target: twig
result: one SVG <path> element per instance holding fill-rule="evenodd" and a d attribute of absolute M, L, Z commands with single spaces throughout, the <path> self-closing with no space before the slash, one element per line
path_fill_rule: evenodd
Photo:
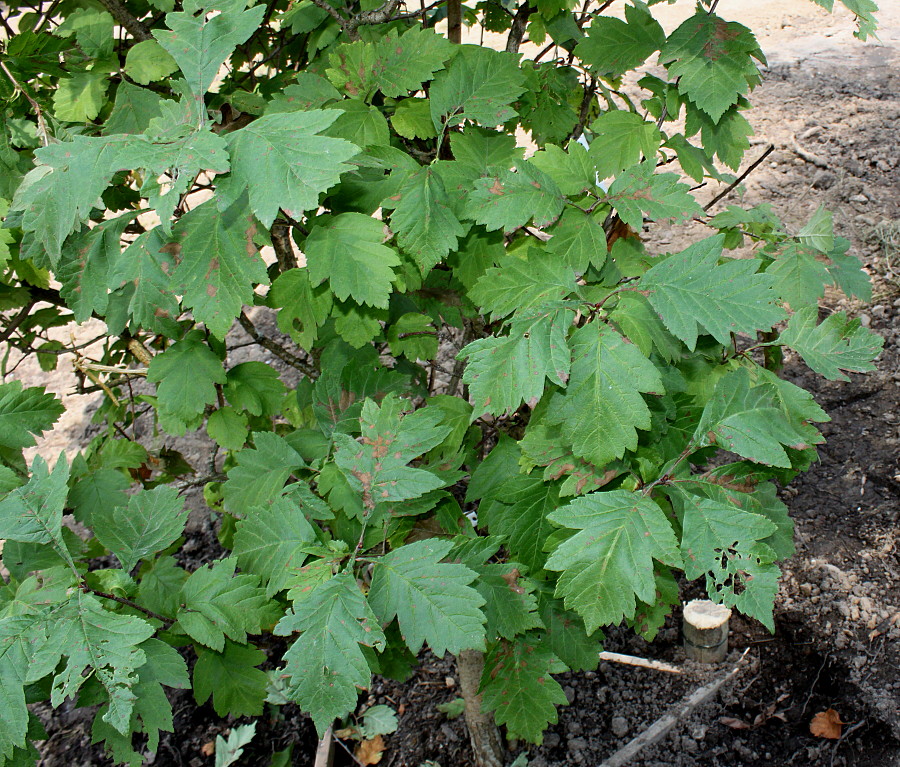
<path fill-rule="evenodd" d="M 729 194 L 741 183 L 771 154 L 774 149 L 774 145 L 770 144 L 761 156 L 755 161 L 732 183 L 723 191 L 715 197 L 704 207 L 704 211 L 707 211 Z"/>
<path fill-rule="evenodd" d="M 748 652 L 746 649 L 733 667 L 709 683 L 698 689 L 669 708 L 666 713 L 654 722 L 651 726 L 620 749 L 602 763 L 600 767 L 622 767 L 634 758 L 643 748 L 657 742 L 678 724 L 684 721 L 692 710 L 711 699 L 725 684 L 733 679 L 743 667 L 743 662 Z"/>
<path fill-rule="evenodd" d="M 830 763 L 830 767 L 834 767 L 834 765 L 838 749 L 843 741 L 853 732 L 861 727 L 867 722 L 865 718 L 857 722 L 845 730 L 841 735 L 835 744 L 832 753 Z"/>
<path fill-rule="evenodd" d="M 273 224 L 270 230 L 270 234 L 279 269 L 282 274 L 297 266 L 297 260 L 292 245 L 290 227 L 278 218 Z"/>
<path fill-rule="evenodd" d="M 0 60 L 0 67 L 17 90 L 18 89 L 25 97 L 31 106 L 35 111 L 38 123 L 38 130 L 43 146 L 48 146 L 50 142 L 50 135 L 40 107 L 36 100 L 30 95 L 18 81 L 2 60 Z"/>
<path fill-rule="evenodd" d="M 284 362 L 298 370 L 308 377 L 313 380 L 318 379 L 319 373 L 313 366 L 285 349 L 273 340 L 260 334 L 255 326 L 246 314 L 242 311 L 238 318 L 239 324 L 257 344 L 271 352 Z"/>
<path fill-rule="evenodd" d="M 149 617 L 161 622 L 167 627 L 175 624 L 174 620 L 161 615 L 126 598 L 120 597 L 113 594 L 104 592 L 91 588 L 85 584 L 81 584 L 81 589 L 96 596 L 116 602 L 133 608 L 143 613 Z"/>
<path fill-rule="evenodd" d="M 583 133 L 586 122 L 590 112 L 590 107 L 596 95 L 595 91 L 596 83 L 596 79 L 592 77 L 589 84 L 585 89 L 580 106 L 578 122 L 570 134 L 569 141 L 577 141 Z"/>
<path fill-rule="evenodd" d="M 106 8 L 116 21 L 138 41 L 144 41 L 153 39 L 149 29 L 145 24 L 132 15 L 130 11 L 118 0 L 100 0 L 101 4 Z"/>
<path fill-rule="evenodd" d="M 324 10 L 335 19 L 343 31 L 347 34 L 351 41 L 361 40 L 357 29 L 361 26 L 381 24 L 392 20 L 392 15 L 401 3 L 401 0 L 389 0 L 377 8 L 370 11 L 362 12 L 346 19 L 332 6 L 324 0 L 311 0 L 315 5 Z"/>
<path fill-rule="evenodd" d="M 791 139 L 791 147 L 797 155 L 807 162 L 821 168 L 825 169 L 829 168 L 829 163 L 819 156 L 805 150 L 799 145 L 795 135 L 792 134 Z"/>
<path fill-rule="evenodd" d="M 10 337 L 28 316 L 35 303 L 33 300 L 26 304 L 10 322 L 0 336 L 0 343 L 7 341 Z"/>
<path fill-rule="evenodd" d="M 600 660 L 614 662 L 627 665 L 678 674 L 683 673 L 683 670 L 671 664 L 660 661 L 629 655 L 604 651 L 599 653 Z"/>

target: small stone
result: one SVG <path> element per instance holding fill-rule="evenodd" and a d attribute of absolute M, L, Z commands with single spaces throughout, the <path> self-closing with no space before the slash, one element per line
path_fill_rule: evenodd
<path fill-rule="evenodd" d="M 575 690 L 570 686 L 564 686 L 563 690 L 569 705 L 572 705 L 575 700 L 576 694 Z"/>
<path fill-rule="evenodd" d="M 544 738 L 544 745 L 548 748 L 554 748 L 558 746 L 560 742 L 560 737 L 558 733 L 554 732 L 548 732 Z M 532 764 L 531 760 L 528 764 Z"/>
<path fill-rule="evenodd" d="M 860 194 L 856 194 L 849 197 L 849 201 L 856 203 L 864 204 L 869 202 L 869 199 L 864 195 Z"/>
<path fill-rule="evenodd" d="M 861 326 L 866 328 L 870 327 L 871 323 L 871 317 L 865 313 L 859 315 L 859 319 Z"/>
<path fill-rule="evenodd" d="M 567 746 L 569 751 L 573 752 L 577 752 L 586 749 L 588 745 L 586 739 L 581 737 L 573 738 L 567 741 Z"/>
<path fill-rule="evenodd" d="M 629 726 L 627 720 L 623 717 L 613 717 L 610 724 L 612 733 L 618 737 L 624 737 L 629 731 Z"/>

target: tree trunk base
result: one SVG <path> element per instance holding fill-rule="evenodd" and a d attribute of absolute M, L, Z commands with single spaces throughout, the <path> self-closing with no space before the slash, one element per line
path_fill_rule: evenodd
<path fill-rule="evenodd" d="M 479 767 L 503 767 L 503 748 L 500 735 L 492 714 L 483 712 L 481 706 L 481 696 L 478 692 L 484 668 L 484 653 L 474 650 L 461 651 L 456 660 L 460 679 L 460 688 L 465 704 L 464 712 L 470 738 L 476 761 Z"/>

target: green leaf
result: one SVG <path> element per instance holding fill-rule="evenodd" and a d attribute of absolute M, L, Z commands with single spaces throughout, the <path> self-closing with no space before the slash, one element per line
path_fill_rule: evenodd
<path fill-rule="evenodd" d="M 161 556 L 148 566 L 146 563 L 141 569 L 141 577 L 138 588 L 140 603 L 155 612 L 170 617 L 175 617 L 180 603 L 180 595 L 181 589 L 188 577 L 188 573 L 178 566 L 173 556 Z"/>
<path fill-rule="evenodd" d="M 76 480 L 69 491 L 67 504 L 72 508 L 75 518 L 83 524 L 92 527 L 92 520 L 94 512 L 111 513 L 115 508 L 125 506 L 129 500 L 125 492 L 131 485 L 121 471 L 111 468 L 102 468 Z"/>
<path fill-rule="evenodd" d="M 238 450 L 244 446 L 249 435 L 249 430 L 246 414 L 237 412 L 233 407 L 223 407 L 211 413 L 207 421 L 207 432 L 210 438 L 221 447 L 230 450 Z"/>
<path fill-rule="evenodd" d="M 682 517 L 682 549 L 685 573 L 690 579 L 705 575 L 710 596 L 728 606 L 736 606 L 744 612 L 762 621 L 770 630 L 774 629 L 772 607 L 777 589 L 778 568 L 771 565 L 772 554 L 761 542 L 776 531 L 776 525 L 765 517 L 741 507 L 740 493 L 726 493 L 723 488 L 705 483 L 696 483 L 697 487 L 709 497 L 694 494 L 674 485 L 671 494 Z"/>
<path fill-rule="evenodd" d="M 102 58 L 112 53 L 114 41 L 114 19 L 108 12 L 89 8 L 79 8 L 65 17 L 64 21 L 52 31 L 54 35 L 66 38 L 74 36 L 79 46 L 85 55 L 92 58 Z"/>
<path fill-rule="evenodd" d="M 197 648 L 197 661 L 193 670 L 193 693 L 196 704 L 203 705 L 212 696 L 214 709 L 219 717 L 258 716 L 262 714 L 267 690 L 268 678 L 266 672 L 257 668 L 266 658 L 266 653 L 252 645 L 242 645 L 226 640 L 223 652 L 214 652 L 203 647 Z"/>
<path fill-rule="evenodd" d="M 627 111 L 606 111 L 590 125 L 590 129 L 594 136 L 590 144 L 590 157 L 595 165 L 597 176 L 601 179 L 615 176 L 625 169 L 639 164 L 644 160 L 653 160 L 663 137 L 654 122 L 645 121 L 640 115 Z"/>
<path fill-rule="evenodd" d="M 343 717 L 355 708 L 359 688 L 365 688 L 370 684 L 371 670 L 359 645 L 384 650 L 386 639 L 378 621 L 351 572 L 343 572 L 313 590 L 304 601 L 294 603 L 294 609 L 279 622 L 274 631 L 275 635 L 286 636 L 297 631 L 302 632 L 286 653 L 284 673 L 290 678 L 288 695 L 312 716 L 320 737 L 335 718 Z"/>
<path fill-rule="evenodd" d="M 155 40 L 144 40 L 131 47 L 126 55 L 125 72 L 136 82 L 143 85 L 166 78 L 178 69 L 178 65 L 169 53 Z"/>
<path fill-rule="evenodd" d="M 80 123 L 93 121 L 99 114 L 105 102 L 108 77 L 104 72 L 77 72 L 70 77 L 61 79 L 53 96 L 53 111 L 56 118 L 61 121 Z"/>
<path fill-rule="evenodd" d="M 758 330 L 768 330 L 784 317 L 784 311 L 774 303 L 775 295 L 771 288 L 772 278 L 756 272 L 761 264 L 753 259 L 734 259 L 719 265 L 725 235 L 716 235 L 694 244 L 678 254 L 672 255 L 649 270 L 640 280 L 640 288 L 649 292 L 649 300 L 669 330 L 692 350 L 695 348 L 700 326 L 722 344 L 730 344 L 731 333 L 754 333 Z"/>
<path fill-rule="evenodd" d="M 468 119 L 485 126 L 498 126 L 516 115 L 512 105 L 525 89 L 524 76 L 519 68 L 516 55 L 474 45 L 460 45 L 447 67 L 436 76 L 429 90 L 432 119 L 436 128 L 440 131 L 443 125 L 457 125 Z"/>
<path fill-rule="evenodd" d="M 402 355 L 413 361 L 418 359 L 429 360 L 436 358 L 438 351 L 438 333 L 428 315 L 412 312 L 401 315 L 388 329 L 387 338 L 392 354 L 398 358 Z"/>
<path fill-rule="evenodd" d="M 681 566 L 681 559 L 672 527 L 661 508 L 652 500 L 638 492 L 615 490 L 608 492 L 596 492 L 575 499 L 549 516 L 550 520 L 564 527 L 581 531 L 560 544 L 552 553 L 546 564 L 548 570 L 561 571 L 556 588 L 556 596 L 563 597 L 567 608 L 575 610 L 584 620 L 589 634 L 604 624 L 615 624 L 635 614 L 636 598 L 646 603 L 655 602 L 654 560 L 673 566 Z"/>
<path fill-rule="evenodd" d="M 520 738 L 538 744 L 542 742 L 544 729 L 558 721 L 556 706 L 566 705 L 568 701 L 561 687 L 550 673 L 557 660 L 552 651 L 535 636 L 519 637 L 515 642 L 502 641 L 493 647 L 485 658 L 485 668 L 482 680 L 482 704 L 485 710 L 492 711 L 498 724 L 505 725 L 510 737 Z"/>
<path fill-rule="evenodd" d="M 458 239 L 467 233 L 448 205 L 448 196 L 441 179 L 431 167 L 426 167 L 410 176 L 400 188 L 398 195 L 389 200 L 396 205 L 390 219 L 392 229 L 396 232 L 399 245 L 415 260 L 423 275 L 457 248 Z"/>
<path fill-rule="evenodd" d="M 168 326 L 179 314 L 178 302 L 172 289 L 171 273 L 175 270 L 177 261 L 175 257 L 177 249 L 168 244 L 159 226 L 141 234 L 109 265 L 108 282 L 110 289 L 123 291 L 128 297 L 127 310 L 130 320 L 140 327 L 157 332 L 168 330 Z"/>
<path fill-rule="evenodd" d="M 678 78 L 678 90 L 689 98 L 715 122 L 759 81 L 759 73 L 754 58 L 765 64 L 765 58 L 752 31 L 737 22 L 728 22 L 705 10 L 699 10 L 669 36 L 660 53 L 659 62 L 667 67 L 669 78 Z"/>
<path fill-rule="evenodd" d="M 563 210 L 565 199 L 553 179 L 528 161 L 519 161 L 514 172 L 504 168 L 500 168 L 475 181 L 474 187 L 466 197 L 465 215 L 490 230 L 503 229 L 507 233 L 523 226 L 533 219 L 535 227 L 542 228 L 548 226 L 558 219 Z"/>
<path fill-rule="evenodd" d="M 599 665 L 599 655 L 603 635 L 600 631 L 590 636 L 585 633 L 583 623 L 575 613 L 565 610 L 561 602 L 542 594 L 540 613 L 545 626 L 546 643 L 550 650 L 573 671 L 593 670 Z"/>
<path fill-rule="evenodd" d="M 566 440 L 572 444 L 575 455 L 584 458 L 599 467 L 637 447 L 637 429 L 648 430 L 651 425 L 650 412 L 641 393 L 663 393 L 663 382 L 656 368 L 640 351 L 611 328 L 598 322 L 592 322 L 575 331 L 570 341 L 573 355 L 571 375 L 566 392 L 555 394 L 549 408 L 548 423 L 561 425 Z"/>
<path fill-rule="evenodd" d="M 391 120 L 391 125 L 397 134 L 408 139 L 430 139 L 438 136 L 431 118 L 431 109 L 429 100 L 422 98 L 405 99 L 398 103 Z"/>
<path fill-rule="evenodd" d="M 306 550 L 319 539 L 303 512 L 302 508 L 288 498 L 282 497 L 267 506 L 261 506 L 248 510 L 245 517 L 238 522 L 234 536 L 233 554 L 242 570 L 260 576 L 267 585 L 266 596 L 271 597 L 293 583 L 293 576 L 303 565 L 307 558 Z"/>
<path fill-rule="evenodd" d="M 330 55 L 331 69 L 327 70 L 327 75 L 333 84 L 352 98 L 370 101 L 376 91 L 381 91 L 386 97 L 395 98 L 419 90 L 423 82 L 432 79 L 433 73 L 443 68 L 443 62 L 451 55 L 452 47 L 447 39 L 431 30 L 417 25 L 407 29 L 401 36 L 395 28 L 374 43 L 361 41 L 340 45 Z"/>
<path fill-rule="evenodd" d="M 262 609 L 268 601 L 263 590 L 258 587 L 259 580 L 257 576 L 248 574 L 235 575 L 236 559 L 230 557 L 199 568 L 190 575 L 181 590 L 181 605 L 177 614 L 178 623 L 192 639 L 219 652 L 223 651 L 226 636 L 239 644 L 247 643 L 247 634 L 256 634 L 261 632 Z"/>
<path fill-rule="evenodd" d="M 253 437 L 255 448 L 246 448 L 238 453 L 236 466 L 227 472 L 228 479 L 222 486 L 226 510 L 240 517 L 246 515 L 252 508 L 269 504 L 279 498 L 284 492 L 284 484 L 293 471 L 305 465 L 303 459 L 283 438 L 272 432 L 254 432 Z"/>
<path fill-rule="evenodd" d="M 782 445 L 801 450 L 807 448 L 806 435 L 800 432 L 789 422 L 775 397 L 774 387 L 765 384 L 752 387 L 749 372 L 743 367 L 720 378 L 712 396 L 705 406 L 693 438 L 696 445 L 701 446 L 714 444 L 750 460 L 772 466 L 791 468 L 791 462 Z"/>
<path fill-rule="evenodd" d="M 847 254 L 850 247 L 850 241 L 841 237 L 835 239 L 835 249 L 828 254 L 832 263 L 827 267 L 830 275 L 836 285 L 849 297 L 856 297 L 867 303 L 872 299 L 872 284 L 869 275 L 863 270 L 859 260 L 855 255 Z"/>
<path fill-rule="evenodd" d="M 858 318 L 850 319 L 842 312 L 833 313 L 817 325 L 818 306 L 803 307 L 793 315 L 787 327 L 779 336 L 779 343 L 789 346 L 798 352 L 811 369 L 830 380 L 849 380 L 843 371 L 856 372 L 869 372 L 875 370 L 874 359 L 882 350 L 885 341 L 881 336 L 862 326 Z"/>
<path fill-rule="evenodd" d="M 234 727 L 229 733 L 227 741 L 219 734 L 216 738 L 215 755 L 216 753 L 215 767 L 229 767 L 241 758 L 243 752 L 243 748 L 252 740 L 256 733 L 256 722 Z"/>
<path fill-rule="evenodd" d="M 167 431 L 173 434 L 183 434 L 189 425 L 197 421 L 208 405 L 216 402 L 216 390 L 214 384 L 224 384 L 227 378 L 221 361 L 203 341 L 203 333 L 195 329 L 162 353 L 154 356 L 148 368 L 147 381 L 158 383 L 157 394 L 159 401 L 159 417 Z"/>
<path fill-rule="evenodd" d="M 749 107 L 749 103 L 741 97 L 736 106 L 728 110 L 716 123 L 704 112 L 694 107 L 691 103 L 687 102 L 685 129 L 686 135 L 691 136 L 700 130 L 702 145 L 706 153 L 710 158 L 715 154 L 725 165 L 733 170 L 738 171 L 745 152 L 751 145 L 749 139 L 754 133 L 754 129 L 741 112 Z"/>
<path fill-rule="evenodd" d="M 74 136 L 72 141 L 54 144 L 35 150 L 34 156 L 40 164 L 27 174 L 16 191 L 10 211 L 23 210 L 22 227 L 25 232 L 34 232 L 36 244 L 43 247 L 52 266 L 57 264 L 65 238 L 87 219 L 93 207 L 116 171 L 121 169 L 121 159 L 138 139 L 128 136 L 112 136 L 101 138 Z"/>
<path fill-rule="evenodd" d="M 389 734 L 397 731 L 399 724 L 396 714 L 388 705 L 374 705 L 366 710 L 363 717 L 363 726 L 361 732 L 365 738 L 373 738 L 379 735 Z"/>
<path fill-rule="evenodd" d="M 353 489 L 361 494 L 366 513 L 370 514 L 379 504 L 392 503 L 419 497 L 444 485 L 444 480 L 425 469 L 407 466 L 411 461 L 442 442 L 450 431 L 450 426 L 441 425 L 443 416 L 439 409 L 427 407 L 401 417 L 402 402 L 394 395 L 387 395 L 380 406 L 368 398 L 363 405 L 360 421 L 362 433 L 361 443 L 346 434 L 334 434 L 334 440 L 337 448 L 334 459 Z"/>
<path fill-rule="evenodd" d="M 488 637 L 493 639 L 499 637 L 510 640 L 534 628 L 543 628 L 543 624 L 537 612 L 537 600 L 533 593 L 535 584 L 524 576 L 514 561 L 501 564 L 486 564 L 475 569 L 478 574 L 475 588 L 485 601 L 483 611 L 487 620 L 485 630 Z"/>
<path fill-rule="evenodd" d="M 141 134 L 147 130 L 152 120 L 161 117 L 161 97 L 151 90 L 135 86 L 124 80 L 117 87 L 114 106 L 103 128 L 104 135 L 119 134 Z"/>
<path fill-rule="evenodd" d="M 597 183 L 597 175 L 593 161 L 585 147 L 580 142 L 570 142 L 565 151 L 558 146 L 548 145 L 533 155 L 529 161 L 540 170 L 552 178 L 563 194 L 573 198 L 589 191 L 596 191 Z M 576 209 L 572 208 L 566 210 L 565 214 Z"/>
<path fill-rule="evenodd" d="M 270 416 L 276 414 L 280 408 L 287 389 L 280 379 L 278 371 L 266 363 L 259 361 L 249 361 L 234 366 L 227 372 L 227 383 L 225 387 L 225 395 L 229 402 L 239 409 L 256 416 Z"/>
<path fill-rule="evenodd" d="M 774 278 L 773 288 L 779 297 L 795 309 L 811 305 L 818 305 L 818 301 L 824 294 L 825 286 L 832 282 L 832 278 L 825 264 L 817 259 L 815 252 L 790 242 L 783 252 L 779 254 L 765 272 Z"/>
<path fill-rule="evenodd" d="M 545 253 L 535 248 L 530 248 L 523 259 L 518 254 L 505 256 L 497 267 L 487 269 L 468 294 L 471 300 L 485 312 L 492 312 L 492 318 L 496 320 L 518 311 L 526 311 L 565 298 L 577 289 L 575 277 L 572 271 L 566 264 L 547 257 Z"/>
<path fill-rule="evenodd" d="M 318 330 L 325 322 L 331 313 L 333 298 L 329 285 L 325 283 L 316 288 L 312 288 L 308 268 L 289 270 L 281 274 L 273 283 L 268 295 L 269 305 L 278 309 L 277 320 L 279 330 L 289 335 L 302 349 L 310 349 L 318 337 Z"/>
<path fill-rule="evenodd" d="M 66 698 L 75 696 L 88 676 L 85 672 L 90 668 L 92 674 L 104 687 L 109 697 L 109 707 L 102 719 L 123 735 L 131 733 L 130 722 L 136 697 L 132 689 L 137 681 L 136 670 L 146 663 L 146 655 L 139 645 L 154 634 L 154 628 L 141 618 L 106 611 L 98 600 L 89 594 L 77 589 L 59 612 L 53 631 L 65 637 L 66 663 L 53 679 L 51 702 L 54 707 L 60 706 Z"/>
<path fill-rule="evenodd" d="M 547 309 L 542 311 L 535 310 L 514 316 L 508 337 L 489 337 L 472 342 L 459 353 L 459 358 L 468 360 L 463 377 L 464 382 L 470 386 L 470 393 L 474 403 L 473 418 L 487 412 L 497 415 L 516 410 L 523 401 L 533 407 L 543 394 L 546 379 L 564 386 L 569 377 L 570 355 L 565 339 L 572 317 L 566 310 Z"/>
<path fill-rule="evenodd" d="M 62 516 L 67 494 L 67 483 L 70 470 L 62 453 L 51 473 L 43 457 L 35 456 L 31 466 L 31 476 L 26 484 L 11 491 L 0 503 L 0 539 L 25 543 L 51 544 L 56 553 L 72 566 L 72 560 L 62 536 Z"/>
<path fill-rule="evenodd" d="M 610 77 L 616 77 L 639 66 L 665 43 L 665 32 L 646 7 L 639 5 L 627 5 L 625 9 L 625 20 L 602 15 L 594 18 L 587 34 L 578 44 L 574 53 L 597 74 Z"/>
<path fill-rule="evenodd" d="M 196 321 L 205 323 L 211 332 L 219 338 L 224 338 L 244 304 L 253 304 L 254 284 L 269 284 L 265 266 L 254 240 L 258 230 L 256 222 L 240 201 L 224 212 L 218 209 L 215 200 L 209 200 L 185 214 L 175 225 L 176 251 L 181 261 L 172 276 L 174 283 L 182 286 L 183 304 L 192 309 Z"/>
<path fill-rule="evenodd" d="M 607 245 L 606 234 L 600 222 L 596 221 L 590 216 L 573 208 L 567 208 L 558 222 L 551 231 L 553 235 L 546 247 L 547 252 L 562 259 L 572 271 L 580 275 L 587 271 L 589 264 L 600 270 L 607 259 Z"/>
<path fill-rule="evenodd" d="M 648 160 L 619 174 L 608 190 L 607 198 L 623 221 L 635 231 L 640 231 L 643 226 L 643 213 L 652 221 L 672 218 L 679 220 L 703 214 L 703 210 L 691 194 L 688 185 L 680 183 L 678 174 L 668 173 L 655 173 L 655 160 Z"/>
<path fill-rule="evenodd" d="M 310 280 L 314 288 L 327 280 L 332 291 L 341 301 L 351 296 L 356 302 L 379 308 L 387 308 L 394 274 L 393 268 L 401 264 L 396 252 L 383 244 L 385 238 L 383 222 L 358 213 L 344 213 L 336 216 L 318 218 L 305 244 Z"/>
<path fill-rule="evenodd" d="M 108 306 L 108 288 L 110 267 L 120 256 L 121 250 L 120 239 L 125 228 L 134 219 L 136 214 L 126 214 L 84 231 L 69 241 L 69 246 L 56 267 L 56 275 L 62 284 L 60 292 L 68 307 L 72 309 L 75 321 L 81 323 L 91 318 L 92 313 L 105 314 Z"/>
<path fill-rule="evenodd" d="M 806 224 L 798 231 L 797 237 L 801 244 L 827 254 L 835 247 L 833 214 L 821 205 Z"/>
<path fill-rule="evenodd" d="M 21 381 L 13 380 L 7 383 L 0 383 L 0 445 L 14 449 L 35 446 L 35 437 L 50 429 L 64 411 L 63 405 L 53 394 L 47 393 L 43 387 L 29 387 L 24 389 Z"/>
<path fill-rule="evenodd" d="M 484 615 L 481 608 L 485 601 L 470 585 L 478 575 L 464 565 L 440 562 L 451 552 L 451 541 L 431 539 L 405 545 L 377 560 L 369 593 L 369 602 L 374 612 L 385 625 L 397 616 L 404 641 L 413 653 L 418 653 L 425 642 L 438 657 L 449 651 L 455 655 L 465 649 L 484 649 Z"/>
<path fill-rule="evenodd" d="M 248 125 L 227 135 L 226 139 L 231 159 L 231 175 L 219 185 L 219 193 L 227 204 L 238 199 L 245 188 L 249 190 L 250 208 L 266 228 L 270 228 L 280 209 L 295 219 L 301 219 L 305 211 L 317 208 L 321 194 L 336 184 L 344 173 L 353 167 L 345 162 L 360 152 L 358 147 L 340 138 L 318 135 L 334 123 L 341 113 L 337 110 L 311 110 L 300 112 L 268 114 L 256 119 Z"/>
<path fill-rule="evenodd" d="M 129 498 L 127 506 L 115 506 L 94 510 L 92 517 L 94 532 L 100 542 L 115 555 L 126 572 L 130 572 L 138 562 L 168 547 L 181 535 L 189 513 L 174 487 L 161 486 L 150 490 L 144 490 Z"/>
<path fill-rule="evenodd" d="M 493 502 L 488 522 L 491 534 L 502 537 L 512 559 L 526 565 L 531 572 L 538 572 L 543 569 L 548 555 L 543 550 L 544 544 L 555 527 L 549 523 L 548 515 L 560 506 L 558 484 L 545 482 L 535 477 L 513 476 L 501 485 L 493 494 Z"/>
<path fill-rule="evenodd" d="M 193 1 L 189 3 L 182 12 L 168 13 L 164 19 L 169 30 L 153 30 L 153 35 L 163 48 L 174 58 L 185 77 L 195 97 L 202 98 L 209 89 L 223 64 L 238 45 L 246 41 L 258 29 L 265 12 L 265 5 L 257 5 L 247 10 L 245 0 L 215 0 L 205 3 Z M 221 11 L 211 15 L 212 10 Z"/>

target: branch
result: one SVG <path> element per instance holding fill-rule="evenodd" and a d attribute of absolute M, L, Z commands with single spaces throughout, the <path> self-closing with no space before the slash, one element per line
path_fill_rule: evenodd
<path fill-rule="evenodd" d="M 461 44 L 462 20 L 462 13 L 461 0 L 447 0 L 448 39 L 453 43 L 457 44 Z"/>
<path fill-rule="evenodd" d="M 278 219 L 273 224 L 270 230 L 271 239 L 276 256 L 279 269 L 282 274 L 291 269 L 297 267 L 297 262 L 292 245 L 290 229 L 289 225 L 285 224 L 282 220 Z"/>
<path fill-rule="evenodd" d="M 105 7 L 118 23 L 124 28 L 138 41 L 145 41 L 153 39 L 149 29 L 145 24 L 132 15 L 130 11 L 118 0 L 100 0 L 101 4 Z"/>
<path fill-rule="evenodd" d="M 518 53 L 520 45 L 521 45 L 529 18 L 536 9 L 526 0 L 518 9 L 513 19 L 507 41 L 506 48 L 506 52 Z"/>
<path fill-rule="evenodd" d="M 104 592 L 91 588 L 85 584 L 81 584 L 81 589 L 96 596 L 116 602 L 130 607 L 142 612 L 149 617 L 155 620 L 162 622 L 167 629 L 175 623 L 173 619 L 163 616 L 128 599 Z"/>
<path fill-rule="evenodd" d="M 359 26 L 381 24 L 392 20 L 392 15 L 397 8 L 401 4 L 401 0 L 389 0 L 374 10 L 362 12 L 348 19 L 343 17 L 336 9 L 324 0 L 311 0 L 315 5 L 324 10 L 336 20 L 343 32 L 347 34 L 351 41 L 359 41 L 360 37 L 357 30 Z"/>
<path fill-rule="evenodd" d="M 318 379 L 319 373 L 313 366 L 285 349 L 275 341 L 261 334 L 246 314 L 242 311 L 238 318 L 239 324 L 256 343 L 271 352 L 284 362 L 298 370 L 308 377 L 313 380 Z"/>
<path fill-rule="evenodd" d="M 755 161 L 731 184 L 723 191 L 715 197 L 704 207 L 704 211 L 706 212 L 737 187 L 741 183 L 771 154 L 774 149 L 774 145 L 770 144 L 761 156 Z"/>
<path fill-rule="evenodd" d="M 0 343 L 7 341 L 10 337 L 28 316 L 36 301 L 32 300 L 24 306 L 14 318 L 10 322 L 0 336 Z"/>

